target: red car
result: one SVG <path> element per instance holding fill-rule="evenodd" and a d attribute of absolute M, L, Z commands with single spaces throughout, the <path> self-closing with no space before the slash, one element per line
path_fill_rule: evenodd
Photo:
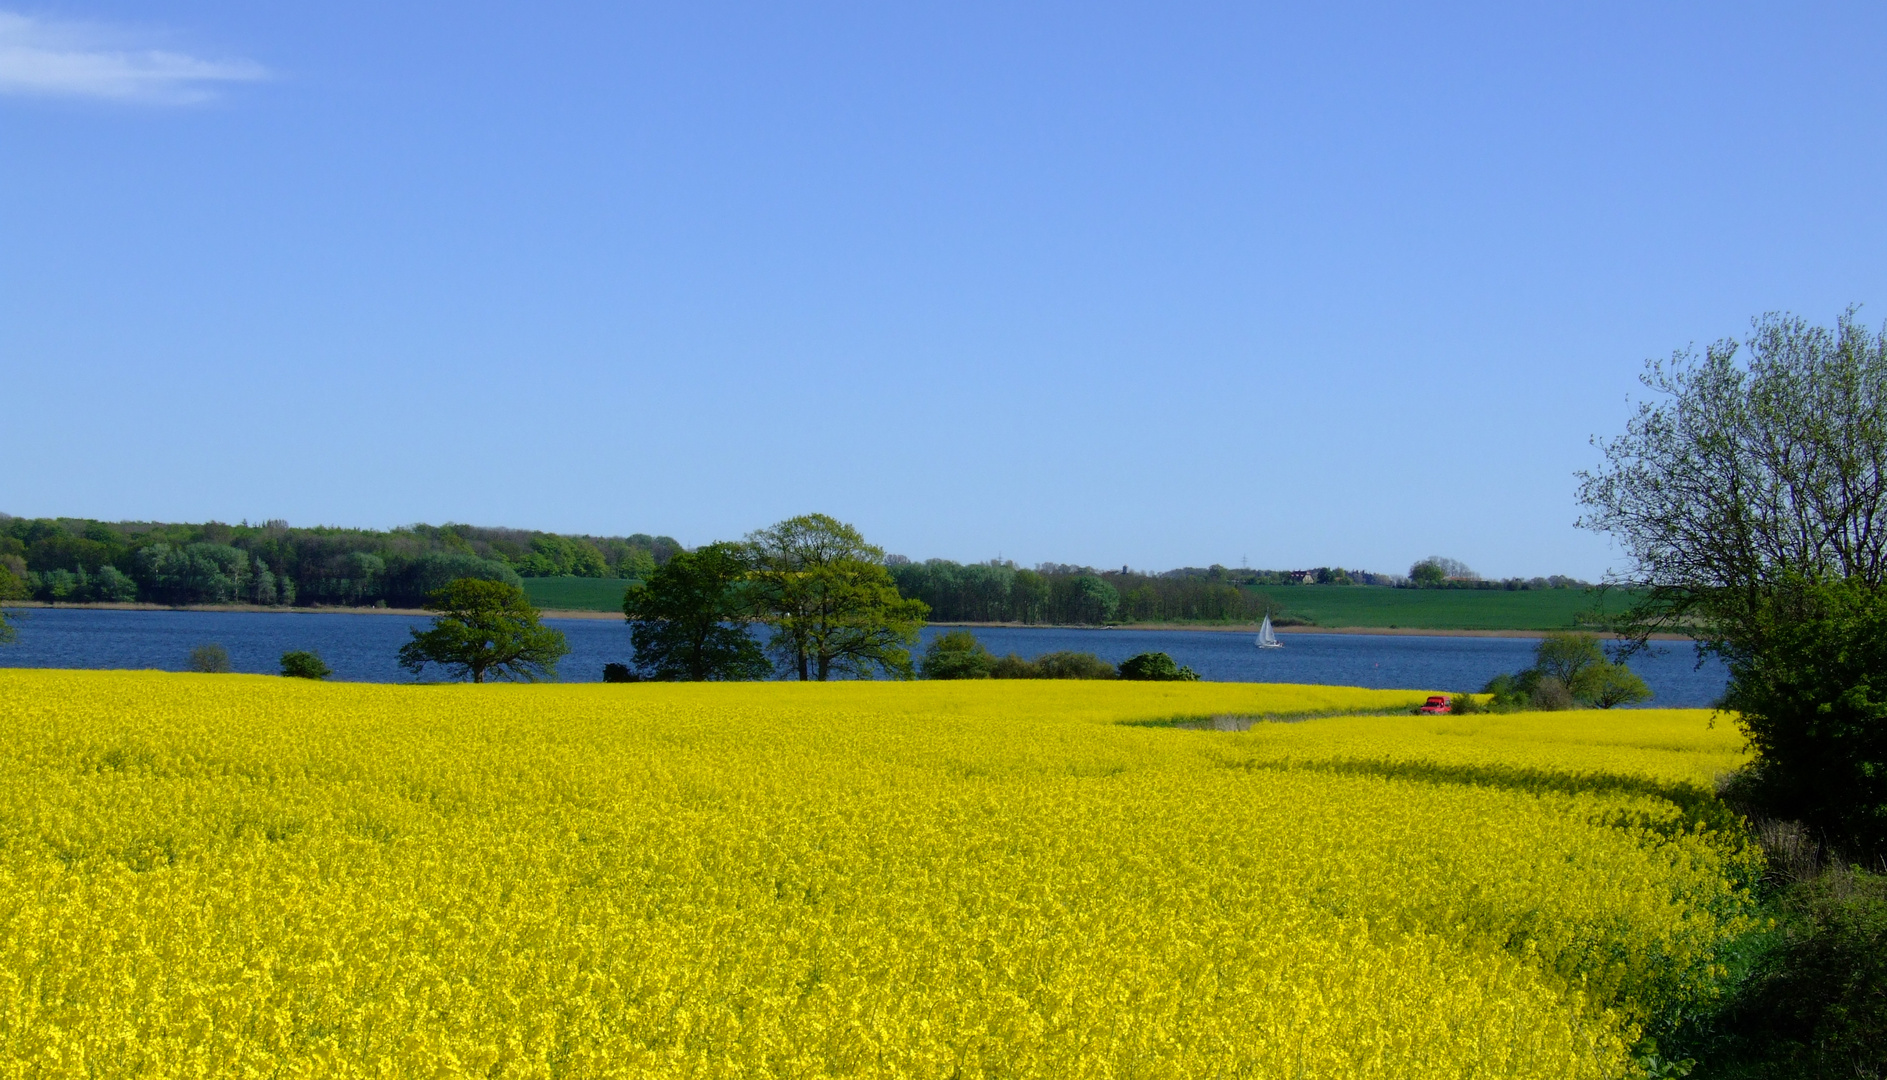
<path fill-rule="evenodd" d="M 1444 695 L 1430 695 L 1422 706 L 1417 710 L 1418 714 L 1434 715 L 1441 714 L 1447 714 L 1451 712 L 1451 706 L 1449 698 Z"/>

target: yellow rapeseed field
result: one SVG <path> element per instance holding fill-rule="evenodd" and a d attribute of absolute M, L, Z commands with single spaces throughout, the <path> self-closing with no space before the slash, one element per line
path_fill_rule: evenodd
<path fill-rule="evenodd" d="M 1740 737 L 1702 712 L 1646 711 L 1470 717 L 1344 716 L 1213 733 L 1143 723 L 1189 717 L 1401 709 L 1419 695 L 1316 687 L 1058 682 L 872 684 L 437 686 L 333 685 L 263 677 L 0 670 L 0 1077 L 1410 1077 L 1629 1077 L 1640 1030 L 1711 995 L 1722 943 L 1747 928 L 1753 852 L 1707 792 L 1715 775 L 1740 763 Z"/>

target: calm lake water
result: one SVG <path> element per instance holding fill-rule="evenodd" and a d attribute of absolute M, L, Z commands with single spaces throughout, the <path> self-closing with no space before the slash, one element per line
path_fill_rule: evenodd
<path fill-rule="evenodd" d="M 31 609 L 22 611 L 17 644 L 0 648 L 0 667 L 184 670 L 191 649 L 212 641 L 225 647 L 237 672 L 276 673 L 282 652 L 305 649 L 319 653 L 341 680 L 407 682 L 413 678 L 396 664 L 396 651 L 426 619 L 399 615 Z M 1302 683 L 1448 691 L 1478 690 L 1490 677 L 1529 665 L 1534 639 L 1316 634 L 1283 634 L 1284 649 L 1256 650 L 1252 634 L 1210 631 L 975 628 L 974 634 L 997 655 L 1013 652 L 1029 658 L 1060 650 L 1091 652 L 1114 663 L 1145 651 L 1165 651 L 1209 680 Z M 1631 663 L 1657 693 L 1651 704 L 1668 707 L 1708 706 L 1724 689 L 1725 673 L 1714 660 L 1700 669 L 1688 644 L 1670 643 L 1656 655 L 1635 657 Z M 626 623 L 612 619 L 545 619 L 566 635 L 573 652 L 558 665 L 564 681 L 600 681 L 605 663 L 629 661 L 632 652 Z M 931 628 L 923 633 L 926 641 L 944 631 Z"/>

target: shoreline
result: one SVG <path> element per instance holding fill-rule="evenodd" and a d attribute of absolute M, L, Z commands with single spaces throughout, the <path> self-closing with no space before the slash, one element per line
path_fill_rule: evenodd
<path fill-rule="evenodd" d="M 318 614 L 432 616 L 427 609 L 359 607 L 290 607 L 251 605 L 166 605 L 141 602 L 57 604 L 35 601 L 7 601 L 0 606 L 21 609 L 66 610 L 183 611 L 309 615 Z M 1392 626 L 1376 627 L 1324 627 L 1297 625 L 1273 627 L 1279 635 L 1309 634 L 1507 638 L 1537 638 L 1553 630 L 1533 629 L 1448 629 Z M 1108 626 L 1032 624 L 991 622 L 932 622 L 925 625 L 942 628 L 1046 629 L 1099 631 L 1124 630 L 1182 631 L 1229 633 L 1253 633 L 1256 626 L 1215 624 L 1136 623 Z M 588 610 L 540 609 L 541 619 L 622 620 L 622 613 Z M 1651 641 L 1692 641 L 1686 635 L 1665 633 L 1651 635 Z M 1591 631 L 1604 640 L 1618 640 L 1618 635 L 1608 632 Z"/>
<path fill-rule="evenodd" d="M 1334 635 L 1467 637 L 1498 638 L 1538 638 L 1547 633 L 1579 629 L 1574 627 L 1543 629 L 1452 629 L 1391 626 L 1377 627 L 1324 627 L 1303 625 L 1281 626 L 1274 625 L 1272 630 L 1279 635 L 1311 634 Z M 1102 631 L 1121 630 L 1214 632 L 1255 634 L 1258 625 L 1162 623 L 1115 624 L 1106 626 L 1031 624 L 992 622 L 936 622 L 927 626 L 958 628 L 1044 629 Z M 1650 641 L 1694 641 L 1687 635 L 1670 633 L 1650 634 Z M 1620 635 L 1607 631 L 1583 630 L 1603 640 L 1618 640 Z"/>

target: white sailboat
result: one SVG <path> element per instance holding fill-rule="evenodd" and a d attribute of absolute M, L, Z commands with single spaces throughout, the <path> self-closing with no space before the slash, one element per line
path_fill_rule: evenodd
<path fill-rule="evenodd" d="M 1273 630 L 1268 612 L 1264 617 L 1255 642 L 1257 648 L 1281 648 L 1282 644 L 1277 638 Z"/>

